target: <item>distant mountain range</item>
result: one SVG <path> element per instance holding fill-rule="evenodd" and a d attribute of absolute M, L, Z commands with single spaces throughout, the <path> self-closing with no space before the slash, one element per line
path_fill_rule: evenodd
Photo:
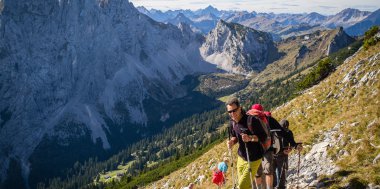
<path fill-rule="evenodd" d="M 361 35 L 362 35 L 372 26 L 376 25 L 380 25 L 380 9 L 376 11 L 367 16 L 367 17 L 359 22 L 356 23 L 346 29 L 346 32 L 350 35 L 356 36 Z"/>
<path fill-rule="evenodd" d="M 280 14 L 268 13 L 261 13 L 242 11 L 233 11 L 219 10 L 211 6 L 209 6 L 204 9 L 200 9 L 195 11 L 187 10 L 171 10 L 163 12 L 155 9 L 148 10 L 143 7 L 137 7 L 138 10 L 156 20 L 162 22 L 171 23 L 175 25 L 182 21 L 190 25 L 193 31 L 206 34 L 214 28 L 219 19 L 244 25 L 254 29 L 271 33 L 275 40 L 292 36 L 300 35 L 313 32 L 317 30 L 330 29 L 334 29 L 338 27 L 342 27 L 346 30 L 347 29 L 349 34 L 353 36 L 363 35 L 366 30 L 371 26 L 380 24 L 380 16 L 378 12 L 379 10 L 372 13 L 367 11 L 361 11 L 357 9 L 347 8 L 336 14 L 327 16 L 314 12 L 306 14 L 290 14 L 284 13 Z"/>

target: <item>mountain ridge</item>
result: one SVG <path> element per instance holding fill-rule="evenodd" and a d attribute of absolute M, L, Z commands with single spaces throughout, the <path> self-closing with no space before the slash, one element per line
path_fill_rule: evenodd
<path fill-rule="evenodd" d="M 261 13 L 242 11 L 233 11 L 219 10 L 209 5 L 207 12 L 206 8 L 195 11 L 185 10 L 181 10 L 161 12 L 162 14 L 166 14 L 168 18 L 171 17 L 175 17 L 175 15 L 170 15 L 174 12 L 179 13 L 183 13 L 191 20 L 195 21 L 194 19 L 207 13 L 207 14 L 211 13 L 217 16 L 214 20 L 214 22 L 221 19 L 231 22 L 235 22 L 262 31 L 269 32 L 273 35 L 279 37 L 279 39 L 300 35 L 297 33 L 309 33 L 317 30 L 313 28 L 332 29 L 339 27 L 347 28 L 355 24 L 360 22 L 369 16 L 372 13 L 368 11 L 361 11 L 357 9 L 350 8 L 346 8 L 334 15 L 322 15 L 315 12 L 300 14 L 282 13 L 278 14 L 270 13 Z M 204 34 L 207 34 L 215 25 L 207 27 L 203 25 L 201 30 L 196 22 L 192 26 L 196 32 L 200 31 Z M 289 35 L 290 34 L 283 34 L 279 31 L 289 27 L 299 28 Z M 144 11 L 145 14 L 161 21 L 159 17 L 157 17 L 152 13 Z M 305 27 L 300 27 L 303 25 L 308 25 L 311 29 L 311 30 Z"/>
<path fill-rule="evenodd" d="M 347 33 L 353 36 L 358 36 L 362 35 L 371 27 L 375 25 L 380 25 L 380 9 L 379 9 L 369 14 L 366 18 L 355 24 L 346 29 Z"/>

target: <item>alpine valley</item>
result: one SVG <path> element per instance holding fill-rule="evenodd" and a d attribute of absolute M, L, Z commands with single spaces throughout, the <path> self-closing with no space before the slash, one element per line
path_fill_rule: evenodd
<path fill-rule="evenodd" d="M 231 95 L 238 95 L 244 103 L 261 102 L 267 109 L 300 105 L 307 102 L 287 101 L 299 96 L 317 92 L 304 80 L 328 59 L 331 66 L 326 77 L 336 69 L 345 74 L 362 58 L 366 60 L 359 65 L 373 65 L 369 70 L 358 69 L 345 79 L 336 77 L 337 85 L 352 93 L 351 88 L 375 86 L 377 90 L 370 92 L 372 99 L 378 99 L 378 38 L 362 38 L 366 31 L 379 23 L 379 10 L 374 12 L 346 9 L 335 15 L 305 14 L 282 14 L 219 10 L 211 6 L 198 10 L 174 10 L 165 12 L 136 7 L 126 0 L 35 0 L 31 1 L 15 0 L 0 0 L 0 189 L 47 188 L 128 188 L 143 187 L 187 165 L 219 144 L 224 137 L 227 120 L 223 101 Z M 325 99 L 349 99 L 349 95 L 332 89 Z M 279 115 L 295 121 L 301 113 L 282 111 Z M 158 170 L 162 171 L 146 181 L 138 177 Z M 378 110 L 369 114 L 373 124 L 378 125 Z M 367 79 L 363 84 L 356 82 L 365 74 Z M 316 131 L 309 135 L 301 135 L 312 141 Z M 380 184 L 379 177 L 373 177 L 371 183 Z M 170 186 L 177 188 L 183 185 L 168 182 Z M 341 123 L 341 129 L 352 122 Z M 349 153 L 356 154 L 350 149 L 341 148 Z M 269 100 L 264 97 L 279 94 Z M 363 43 L 370 52 L 365 54 Z M 295 110 L 307 111 L 298 106 Z M 353 60 L 342 63 L 348 57 Z M 327 122 L 322 128 L 329 129 Z M 368 105 L 363 102 L 363 110 Z M 358 77 L 355 84 L 353 77 Z M 373 105 L 379 107 L 375 100 Z"/>

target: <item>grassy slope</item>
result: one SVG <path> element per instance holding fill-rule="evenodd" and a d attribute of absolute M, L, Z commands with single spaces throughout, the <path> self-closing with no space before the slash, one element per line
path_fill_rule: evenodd
<path fill-rule="evenodd" d="M 367 51 L 361 50 L 350 60 L 346 62 L 324 81 L 310 89 L 300 96 L 273 111 L 273 116 L 277 118 L 287 118 L 291 124 L 291 129 L 294 131 L 296 140 L 311 144 L 323 131 L 331 128 L 336 124 L 341 122 L 345 123 L 341 130 L 344 135 L 345 143 L 337 146 L 329 151 L 331 156 L 335 159 L 337 164 L 342 170 L 353 171 L 346 180 L 337 178 L 338 185 L 343 184 L 349 180 L 356 177 L 360 180 L 380 184 L 380 163 L 373 164 L 373 160 L 376 155 L 380 153 L 380 97 L 379 93 L 380 85 L 380 58 L 375 64 L 369 65 L 367 59 L 372 56 L 380 52 L 380 43 L 371 48 Z M 205 175 L 205 179 L 201 184 L 197 184 L 195 188 L 207 188 L 216 187 L 211 182 L 211 171 L 209 168 L 213 162 L 219 161 L 226 155 L 226 149 L 224 141 L 206 153 L 187 166 L 165 177 L 161 180 L 151 185 L 147 188 L 160 187 L 169 180 L 170 182 L 169 186 L 176 188 L 186 186 L 189 182 L 193 182 L 199 175 Z M 364 63 L 354 77 L 358 82 L 367 73 L 372 72 L 377 74 L 375 79 L 370 80 L 365 84 L 361 86 L 355 84 L 355 80 L 343 83 L 344 76 L 353 69 L 360 60 L 364 60 Z M 346 150 L 349 155 L 345 156 L 337 155 L 340 150 Z M 230 175 L 228 175 L 227 189 L 231 187 Z"/>
<path fill-rule="evenodd" d="M 358 177 L 363 180 L 380 184 L 380 163 L 372 164 L 373 159 L 380 153 L 380 119 L 380 97 L 379 93 L 380 85 L 379 79 L 380 75 L 380 56 L 370 64 L 368 59 L 374 55 L 379 54 L 380 50 L 380 43 L 371 48 L 367 51 L 363 50 L 359 51 L 352 59 L 346 62 L 341 66 L 330 76 L 320 84 L 308 90 L 304 94 L 281 107 L 277 108 L 274 115 L 277 117 L 285 117 L 290 121 L 292 130 L 294 131 L 297 139 L 302 140 L 307 143 L 312 143 L 314 139 L 318 137 L 320 132 L 331 128 L 338 123 L 345 123 L 341 130 L 344 138 L 344 144 L 335 144 L 335 148 L 329 150 L 330 154 L 336 161 L 342 170 L 354 171 L 347 180 L 354 177 Z M 370 80 L 363 85 L 360 85 L 360 81 L 366 73 L 377 73 L 375 79 Z M 352 79 L 347 82 L 343 82 L 344 78 L 349 72 L 353 75 Z M 337 155 L 340 150 L 347 150 L 348 156 Z M 363 64 L 356 72 L 352 72 L 361 60 Z M 372 145 L 379 147 L 377 148 L 373 147 Z"/>
<path fill-rule="evenodd" d="M 279 52 L 287 54 L 282 58 L 268 65 L 266 69 L 262 72 L 259 75 L 253 82 L 260 83 L 265 82 L 269 80 L 274 80 L 285 76 L 298 69 L 308 67 L 325 56 L 329 43 L 336 34 L 337 34 L 338 30 L 331 30 L 329 31 L 322 31 L 307 35 L 310 39 L 306 40 L 303 36 L 296 37 L 293 39 L 289 39 L 281 42 L 278 46 Z M 307 47 L 308 51 L 303 58 L 299 58 L 299 63 L 296 62 L 297 56 L 302 46 Z"/>

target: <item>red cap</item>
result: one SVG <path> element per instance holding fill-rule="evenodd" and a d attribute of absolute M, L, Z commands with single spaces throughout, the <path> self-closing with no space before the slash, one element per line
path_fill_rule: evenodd
<path fill-rule="evenodd" d="M 263 108 L 261 104 L 256 104 L 252 105 L 251 109 L 255 109 L 261 111 L 263 111 Z"/>

